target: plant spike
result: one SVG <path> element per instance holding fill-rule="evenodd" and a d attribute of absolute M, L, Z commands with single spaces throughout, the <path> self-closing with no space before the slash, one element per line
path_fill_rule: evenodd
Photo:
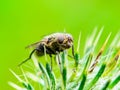
<path fill-rule="evenodd" d="M 105 84 L 101 90 L 106 90 L 110 83 L 110 80 L 108 80 Z"/>
<path fill-rule="evenodd" d="M 77 49 L 76 51 L 79 52 L 80 46 L 81 34 L 81 32 L 80 32 L 78 40 Z"/>
<path fill-rule="evenodd" d="M 82 80 L 78 89 L 79 90 L 83 90 L 84 88 L 87 77 L 87 75 L 85 71 L 82 77 Z"/>
<path fill-rule="evenodd" d="M 21 66 L 20 68 L 22 72 L 26 82 L 29 83 L 24 71 L 23 70 Z"/>
<path fill-rule="evenodd" d="M 97 27 L 95 27 L 92 33 L 87 39 L 85 43 L 87 44 L 85 44 L 84 53 L 85 53 L 89 47 L 91 47 L 93 43 L 93 41 L 95 37 L 97 31 Z"/>
<path fill-rule="evenodd" d="M 47 62 L 46 65 L 46 69 L 48 74 L 51 81 L 51 90 L 55 90 L 56 88 L 56 83 L 55 78 L 52 71 L 51 70 L 50 66 Z"/>
<path fill-rule="evenodd" d="M 120 75 L 119 75 L 110 83 L 109 88 L 109 89 L 113 89 L 115 86 L 120 80 Z"/>
<path fill-rule="evenodd" d="M 9 69 L 12 74 L 17 78 L 19 82 L 23 82 L 23 80 L 11 69 Z"/>
<path fill-rule="evenodd" d="M 79 54 L 77 53 L 76 52 L 74 57 L 75 63 L 75 67 L 72 71 L 72 73 L 70 77 L 68 82 L 69 82 L 73 81 L 77 74 L 78 70 L 78 66 L 80 58 Z"/>
<path fill-rule="evenodd" d="M 91 53 L 90 53 L 86 62 L 82 72 L 80 76 L 77 80 L 78 83 L 79 81 L 85 72 L 87 72 L 89 66 L 92 60 L 93 56 Z"/>
<path fill-rule="evenodd" d="M 16 84 L 12 82 L 8 82 L 8 84 L 17 90 L 25 90 L 23 88 Z"/>
<path fill-rule="evenodd" d="M 104 27 L 103 26 L 100 30 L 100 31 L 97 36 L 97 38 L 96 38 L 94 43 L 93 46 L 97 46 L 98 41 L 103 31 Z"/>
<path fill-rule="evenodd" d="M 67 77 L 67 71 L 66 67 L 63 67 L 63 70 L 62 75 L 63 81 L 64 89 L 66 89 Z"/>
<path fill-rule="evenodd" d="M 39 78 L 39 76 L 37 75 L 32 74 L 34 73 L 28 72 L 26 74 L 29 79 L 40 84 L 42 87 L 45 86 L 43 79 Z M 41 74 L 42 76 L 42 73 Z"/>
<path fill-rule="evenodd" d="M 49 89 L 50 89 L 50 79 L 47 73 L 45 68 L 44 67 L 41 63 L 39 63 L 39 67 L 43 74 L 45 78 L 44 79 L 47 85 L 46 88 Z"/>
<path fill-rule="evenodd" d="M 112 44 L 111 42 L 110 47 L 112 47 L 116 46 L 116 45 L 118 42 L 120 34 L 120 33 L 119 31 L 112 41 Z"/>
<path fill-rule="evenodd" d="M 62 62 L 62 80 L 63 78 L 62 82 L 63 80 L 64 89 L 66 90 L 67 80 L 67 67 L 66 63 L 67 65 L 66 61 L 67 61 L 66 55 L 66 51 L 63 51 L 61 58 Z"/>
<path fill-rule="evenodd" d="M 95 60 L 91 66 L 89 72 L 90 74 L 92 72 L 97 64 L 99 59 L 103 52 L 109 39 L 111 35 L 111 33 L 110 33 L 107 38 L 103 45 L 102 46 L 96 58 L 95 59 Z"/>
<path fill-rule="evenodd" d="M 108 75 L 108 73 L 114 69 L 116 65 L 120 55 L 120 50 L 119 50 L 112 60 L 107 64 L 107 66 L 106 70 L 103 75 L 104 76 Z"/>
<path fill-rule="evenodd" d="M 33 53 L 32 58 L 32 60 L 34 64 L 34 65 L 38 71 L 40 70 L 37 58 Z"/>
<path fill-rule="evenodd" d="M 105 69 L 106 65 L 107 64 L 103 63 L 98 72 L 94 78 L 89 84 L 88 87 L 87 85 L 85 90 L 88 90 L 94 86 L 92 85 L 96 85 L 95 84 L 99 79 L 103 73 Z"/>

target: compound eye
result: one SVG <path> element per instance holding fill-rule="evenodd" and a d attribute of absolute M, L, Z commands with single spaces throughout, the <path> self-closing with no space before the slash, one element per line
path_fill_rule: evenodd
<path fill-rule="evenodd" d="M 63 43 L 64 39 L 63 37 L 59 37 L 58 39 L 58 43 L 61 44 Z"/>
<path fill-rule="evenodd" d="M 71 38 L 69 38 L 69 42 L 73 42 L 73 39 Z"/>

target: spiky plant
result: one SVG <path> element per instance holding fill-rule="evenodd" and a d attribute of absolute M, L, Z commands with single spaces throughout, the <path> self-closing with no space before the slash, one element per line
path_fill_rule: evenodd
<path fill-rule="evenodd" d="M 18 90 L 120 90 L 120 82 L 119 84 L 120 78 L 120 62 L 119 58 L 120 54 L 120 49 L 117 47 L 120 43 L 118 43 L 118 39 L 120 34 L 116 35 L 116 36 L 111 44 L 108 45 L 110 46 L 106 48 L 106 46 L 110 37 L 111 33 L 109 34 L 99 51 L 97 55 L 95 54 L 94 53 L 97 45 L 103 30 L 103 27 L 99 32 L 97 36 L 96 35 L 96 29 L 89 38 L 86 43 L 84 56 L 80 58 L 79 52 L 80 42 L 81 33 L 78 40 L 78 44 L 76 52 L 74 57 L 72 57 L 72 61 L 68 56 L 67 52 L 65 51 L 59 55 L 57 57 L 61 60 L 61 64 L 58 64 L 57 60 L 55 61 L 54 62 L 52 72 L 51 69 L 50 61 L 46 55 L 45 56 L 44 63 L 42 63 L 39 59 L 39 63 L 35 55 L 32 58 L 33 62 L 32 66 L 34 66 L 35 67 L 31 69 L 35 71 L 24 70 L 21 66 L 22 76 L 17 75 L 14 71 L 10 69 L 11 73 L 17 78 L 21 85 L 18 85 L 18 83 L 9 82 L 9 85 Z"/>

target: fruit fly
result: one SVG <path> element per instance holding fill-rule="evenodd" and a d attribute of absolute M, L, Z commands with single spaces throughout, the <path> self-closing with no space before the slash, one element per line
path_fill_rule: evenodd
<path fill-rule="evenodd" d="M 47 54 L 51 57 L 53 56 L 51 55 L 56 55 L 60 53 L 60 52 L 64 52 L 63 51 L 72 47 L 72 54 L 74 57 L 74 51 L 73 42 L 73 38 L 71 34 L 65 33 L 54 33 L 52 34 L 51 34 L 47 36 L 46 36 L 40 41 L 36 43 L 30 45 L 27 47 L 35 46 L 35 50 L 34 48 L 33 50 L 30 54 L 28 58 L 19 64 L 18 66 L 20 66 L 27 61 L 31 59 L 33 53 L 36 53 L 37 56 L 42 56 L 46 53 Z M 60 61 L 59 62 L 60 64 Z"/>

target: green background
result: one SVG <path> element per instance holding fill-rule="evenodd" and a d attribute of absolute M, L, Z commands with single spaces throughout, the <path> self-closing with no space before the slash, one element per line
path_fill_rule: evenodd
<path fill-rule="evenodd" d="M 8 81 L 12 81 L 15 82 L 16 80 L 14 76 L 10 73 L 9 68 L 13 69 L 15 72 L 19 72 L 19 70 L 17 67 L 18 63 L 19 63 L 26 58 L 29 54 L 28 50 L 25 50 L 25 46 L 40 40 L 43 35 L 47 35 L 53 32 L 62 32 L 65 30 L 73 35 L 73 36 L 76 43 L 80 30 L 82 34 L 81 47 L 84 47 L 85 39 L 88 35 L 90 35 L 95 27 L 99 27 L 98 28 L 99 31 L 102 26 L 104 26 L 104 29 L 103 34 L 98 46 L 100 46 L 105 39 L 109 32 L 112 32 L 112 38 L 119 31 L 120 27 L 120 1 L 118 0 L 1 0 L 0 3 L 0 90 L 14 90 L 8 85 Z M 82 53 L 82 48 L 81 51 Z"/>

